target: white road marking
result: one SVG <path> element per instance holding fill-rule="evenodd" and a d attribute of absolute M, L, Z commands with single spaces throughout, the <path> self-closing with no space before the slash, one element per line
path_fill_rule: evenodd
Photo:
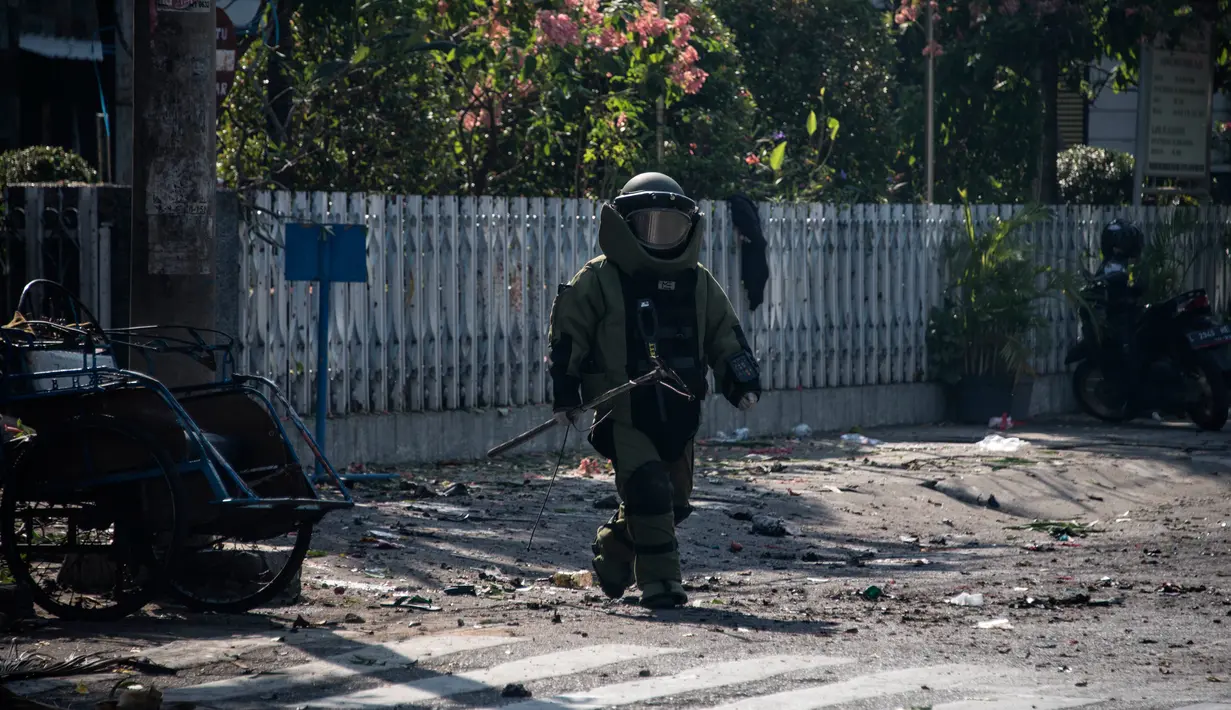
<path fill-rule="evenodd" d="M 261 648 L 281 645 L 276 635 L 268 636 L 252 636 L 215 640 L 180 640 L 165 645 L 144 650 L 135 654 L 156 663 L 178 670 L 193 668 L 236 658 L 244 653 Z"/>
<path fill-rule="evenodd" d="M 1231 710 L 1231 704 L 1223 703 L 1199 703 L 1201 704 L 1190 705 L 1174 709 L 1177 710 Z"/>
<path fill-rule="evenodd" d="M 439 676 L 404 684 L 388 685 L 324 699 L 297 702 L 283 706 L 319 710 L 346 710 L 358 708 L 391 708 L 414 703 L 426 703 L 460 694 L 502 687 L 507 684 L 560 677 L 632 660 L 679 652 L 680 649 L 610 644 L 586 647 L 535 656 L 494 666 L 486 669 Z"/>
<path fill-rule="evenodd" d="M 234 659 L 247 652 L 261 648 L 281 645 L 276 635 L 260 635 L 206 640 L 180 640 L 134 652 L 132 655 L 145 658 L 160 665 L 179 671 Z M 114 674 L 96 674 L 92 675 L 42 679 L 12 682 L 6 685 L 9 690 L 20 695 L 31 696 L 53 691 L 65 687 L 74 687 L 80 683 L 90 683 L 114 678 Z"/>
<path fill-rule="evenodd" d="M 443 655 L 486 648 L 518 642 L 520 639 L 509 637 L 477 636 L 420 636 L 397 642 L 375 645 L 285 669 L 275 673 L 253 676 L 242 676 L 188 687 L 165 690 L 164 697 L 167 701 L 206 703 L 235 698 L 280 693 L 306 686 L 324 679 L 337 679 L 394 669 L 405 666 L 425 656 Z"/>
<path fill-rule="evenodd" d="M 933 706 L 933 710 L 1062 710 L 1080 707 L 1105 701 L 1108 698 L 1069 698 L 1022 695 L 998 695 L 994 697 L 957 701 Z"/>
<path fill-rule="evenodd" d="M 708 709 L 713 710 L 810 710 L 838 705 L 843 703 L 920 690 L 924 686 L 937 690 L 959 686 L 977 676 L 987 674 L 989 669 L 960 663 L 873 673 L 844 681 L 805 687 L 794 690 L 748 698 Z"/>
<path fill-rule="evenodd" d="M 801 656 L 784 655 L 751 658 L 703 666 L 673 675 L 602 686 L 585 691 L 565 694 L 541 700 L 534 700 L 502 706 L 500 710 L 585 710 L 625 705 L 654 700 L 694 691 L 762 680 L 788 672 L 848 663 L 854 659 L 817 656 Z"/>

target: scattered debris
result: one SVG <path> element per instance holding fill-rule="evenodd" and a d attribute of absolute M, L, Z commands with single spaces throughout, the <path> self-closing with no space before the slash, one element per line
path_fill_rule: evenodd
<path fill-rule="evenodd" d="M 975 444 L 975 446 L 984 452 L 1005 453 L 1014 453 L 1029 445 L 1029 442 L 1016 437 L 1003 437 L 997 434 L 991 434 Z"/>
<path fill-rule="evenodd" d="M 439 494 L 433 489 L 425 484 L 407 479 L 402 479 L 400 483 L 401 489 L 406 492 L 405 497 L 411 499 L 422 499 L 438 497 Z"/>
<path fill-rule="evenodd" d="M 731 435 L 722 431 L 718 431 L 713 441 L 717 443 L 725 443 L 746 442 L 750 437 L 750 429 L 746 428 L 737 428 Z"/>
<path fill-rule="evenodd" d="M 449 587 L 442 590 L 444 594 L 451 596 L 476 596 L 476 587 L 471 584 L 466 584 L 464 585 L 458 585 Z"/>
<path fill-rule="evenodd" d="M 1060 541 L 1066 541 L 1071 537 L 1085 537 L 1091 533 L 1097 533 L 1103 531 L 1093 528 L 1097 521 L 1087 524 L 1073 521 L 1035 520 L 1027 524 L 1020 526 L 1011 526 L 1007 529 L 1024 530 L 1032 530 L 1038 532 L 1045 532 Z"/>
<path fill-rule="evenodd" d="M 528 698 L 532 697 L 532 693 L 526 688 L 524 684 L 518 683 L 510 683 L 505 686 L 501 693 L 501 697 L 508 698 Z"/>
<path fill-rule="evenodd" d="M 1061 607 L 1082 606 L 1103 607 L 1123 604 L 1122 596 L 1103 599 L 1094 599 L 1083 593 L 1076 593 L 1061 598 L 1051 597 L 1043 599 L 1028 596 L 1009 604 L 1012 609 L 1053 609 Z"/>
<path fill-rule="evenodd" d="M 759 515 L 753 517 L 751 532 L 756 535 L 775 537 L 782 537 L 787 535 L 787 531 L 784 520 L 770 516 Z"/>
<path fill-rule="evenodd" d="M 871 601 L 875 601 L 881 598 L 884 594 L 882 589 L 875 585 L 870 585 L 860 592 L 859 595 L 866 600 Z"/>
<path fill-rule="evenodd" d="M 444 490 L 443 495 L 446 497 L 461 497 L 470 495 L 470 489 L 463 483 L 454 483 Z"/>
<path fill-rule="evenodd" d="M 856 433 L 848 433 L 841 435 L 840 440 L 845 444 L 861 446 L 876 446 L 881 445 L 885 442 L 879 440 L 870 438 L 864 435 Z"/>
<path fill-rule="evenodd" d="M 959 606 L 979 607 L 983 606 L 984 602 L 983 594 L 963 592 L 947 600 L 947 603 Z"/>
<path fill-rule="evenodd" d="M 993 509 L 1000 509 L 1000 504 L 994 495 L 989 494 L 985 495 L 977 490 L 958 485 L 939 479 L 920 482 L 920 486 L 939 492 L 957 501 L 971 505 L 983 506 Z"/>
<path fill-rule="evenodd" d="M 998 619 L 979 622 L 975 625 L 979 629 L 997 629 L 1010 630 L 1014 628 L 1007 618 L 1002 618 Z"/>
<path fill-rule="evenodd" d="M 589 589 L 593 584 L 593 577 L 591 571 L 581 570 L 583 571 L 572 572 L 558 571 L 551 576 L 551 583 L 556 587 L 572 589 Z"/>
<path fill-rule="evenodd" d="M 357 614 L 353 613 L 347 613 L 344 617 L 343 622 L 350 624 L 360 624 L 367 623 L 365 619 Z"/>
<path fill-rule="evenodd" d="M 800 423 L 792 429 L 792 436 L 797 439 L 804 439 L 810 437 L 812 433 L 811 427 L 805 423 Z"/>
<path fill-rule="evenodd" d="M 1204 585 L 1198 586 L 1178 585 L 1171 583 L 1166 583 L 1156 590 L 1157 593 L 1169 596 L 1176 596 L 1188 593 L 1202 593 L 1208 590 Z"/>
<path fill-rule="evenodd" d="M 739 552 L 744 548 L 741 544 L 735 541 L 731 541 L 730 546 L 730 552 Z"/>
<path fill-rule="evenodd" d="M 749 522 L 753 520 L 753 514 L 749 511 L 741 509 L 736 510 L 727 510 L 726 513 L 729 517 L 735 520 Z"/>

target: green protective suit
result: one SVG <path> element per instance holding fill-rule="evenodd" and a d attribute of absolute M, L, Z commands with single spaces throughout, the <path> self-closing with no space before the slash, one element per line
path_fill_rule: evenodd
<path fill-rule="evenodd" d="M 599 245 L 604 255 L 589 261 L 569 284 L 560 286 L 550 317 L 549 340 L 554 406 L 557 410 L 578 405 L 651 370 L 648 344 L 652 340 L 657 355 L 679 376 L 695 399 L 691 401 L 664 385 L 642 386 L 598 408 L 589 440 L 598 452 L 613 461 L 621 504 L 618 513 L 599 530 L 593 546 L 595 570 L 606 595 L 616 598 L 635 581 L 647 606 L 671 606 L 685 602 L 675 528 L 691 511 L 689 500 L 693 484 L 693 442 L 700 423 L 701 402 L 707 393 L 707 375 L 711 368 L 719 391 L 735 406 L 746 393 L 760 394 L 760 380 L 752 353 L 730 301 L 711 273 L 698 262 L 702 221 L 680 253 L 670 258 L 657 258 L 642 247 L 618 212 L 607 204 L 601 212 Z"/>

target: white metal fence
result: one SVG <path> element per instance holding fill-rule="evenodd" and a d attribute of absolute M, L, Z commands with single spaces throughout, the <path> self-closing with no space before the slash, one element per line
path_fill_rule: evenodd
<path fill-rule="evenodd" d="M 567 280 L 597 253 L 598 202 L 571 199 L 434 197 L 278 192 L 252 195 L 258 208 L 240 230 L 250 245 L 241 265 L 241 369 L 268 375 L 289 391 L 297 407 L 307 410 L 314 402 L 317 298 L 309 284 L 285 282 L 281 249 L 283 220 L 367 224 L 369 283 L 334 285 L 330 330 L 330 408 L 333 415 L 514 406 L 549 402 L 546 327 L 556 284 Z M 765 385 L 776 390 L 918 382 L 926 379 L 925 332 L 929 308 L 939 303 L 944 286 L 942 249 L 964 223 L 957 206 L 761 204 L 771 275 L 762 305 L 750 315 L 739 277 L 740 252 L 725 202 L 702 202 L 708 221 L 702 256 L 741 313 L 763 369 Z M 1053 220 L 1029 229 L 1039 262 L 1074 269 L 1105 223 L 1115 215 L 1133 216 L 1150 231 L 1173 218 L 1174 208 L 1113 209 L 1059 206 Z M 1186 281 L 1208 288 L 1219 305 L 1225 307 L 1231 273 L 1220 244 L 1231 221 L 1231 208 L 1196 209 L 1197 226 L 1185 238 L 1185 250 L 1203 253 Z M 1076 314 L 1058 302 L 1043 306 L 1048 325 L 1034 362 L 1042 374 L 1063 371 L 1063 356 L 1075 333 Z M 1013 214 L 1016 206 L 975 206 L 976 221 Z"/>

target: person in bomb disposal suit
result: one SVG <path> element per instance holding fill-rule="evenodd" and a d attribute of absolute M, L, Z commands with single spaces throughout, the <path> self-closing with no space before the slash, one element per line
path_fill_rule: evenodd
<path fill-rule="evenodd" d="M 571 425 L 569 410 L 654 369 L 655 360 L 666 365 L 694 397 L 690 400 L 663 382 L 639 387 L 597 408 L 588 441 L 613 464 L 621 505 L 613 517 L 599 528 L 593 544 L 593 567 L 605 595 L 619 599 L 635 581 L 643 607 L 666 608 L 685 604 L 675 527 L 692 513 L 689 501 L 693 485 L 693 447 L 711 367 L 719 390 L 732 405 L 747 411 L 757 403 L 761 393 L 759 368 L 730 301 L 711 273 L 698 263 L 703 217 L 675 180 L 661 173 L 643 173 L 632 178 L 615 198 L 602 206 L 599 229 L 600 256 L 588 262 L 570 282 L 559 287 L 550 315 L 549 344 L 555 418 L 562 424 Z"/>

